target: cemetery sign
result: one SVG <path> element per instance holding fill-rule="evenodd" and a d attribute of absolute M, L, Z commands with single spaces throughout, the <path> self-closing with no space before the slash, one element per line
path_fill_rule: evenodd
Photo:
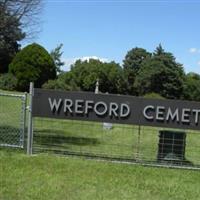
<path fill-rule="evenodd" d="M 117 95 L 88 93 L 82 92 L 69 92 L 38 89 L 34 89 L 33 104 L 33 117 L 43 117 L 65 119 L 83 120 L 126 124 L 139 125 L 153 126 L 174 128 L 187 129 L 200 130 L 200 102 L 196 102 L 172 100 L 151 99 L 129 96 Z"/>

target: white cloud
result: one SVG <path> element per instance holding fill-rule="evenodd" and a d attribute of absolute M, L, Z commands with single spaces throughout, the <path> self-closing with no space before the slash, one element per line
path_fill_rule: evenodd
<path fill-rule="evenodd" d="M 70 70 L 70 66 L 76 62 L 76 60 L 86 61 L 86 60 L 89 61 L 89 59 L 93 59 L 100 60 L 102 62 L 108 62 L 110 61 L 106 58 L 102 58 L 95 56 L 86 56 L 82 57 L 78 58 L 79 57 L 71 58 L 65 58 L 61 60 L 66 64 L 62 67 L 63 72 L 64 71 L 68 71 Z"/>
<path fill-rule="evenodd" d="M 189 51 L 191 53 L 198 53 L 200 51 L 196 48 L 190 48 Z"/>
<path fill-rule="evenodd" d="M 93 59 L 100 60 L 102 62 L 108 62 L 108 59 L 106 58 L 100 58 L 96 56 L 86 56 L 78 59 L 82 59 L 80 60 L 84 61 L 86 60 L 89 61 L 89 59 Z"/>
<path fill-rule="evenodd" d="M 63 67 L 62 65 L 61 69 L 64 71 L 69 71 L 70 70 L 70 66 L 75 63 L 75 61 L 78 59 L 74 58 L 69 58 L 65 59 L 65 58 L 61 60 L 65 63 Z"/>
<path fill-rule="evenodd" d="M 199 60 L 197 64 L 200 66 L 200 62 Z"/>

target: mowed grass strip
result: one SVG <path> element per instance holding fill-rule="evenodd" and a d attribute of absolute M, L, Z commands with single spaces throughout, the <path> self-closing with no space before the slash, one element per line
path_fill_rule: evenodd
<path fill-rule="evenodd" d="M 77 158 L 51 156 L 46 154 L 42 154 L 35 156 L 27 156 L 22 153 L 0 150 L 0 199 L 3 200 L 57 200 L 75 199 L 80 200 L 119 200 L 132 200 L 136 199 L 155 200 L 187 200 L 197 200 L 200 196 L 200 175 L 199 171 L 180 170 L 174 169 L 154 168 L 144 167 L 136 165 L 96 161 Z"/>

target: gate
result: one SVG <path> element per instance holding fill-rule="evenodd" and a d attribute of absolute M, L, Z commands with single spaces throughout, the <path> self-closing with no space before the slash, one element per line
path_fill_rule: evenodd
<path fill-rule="evenodd" d="M 22 148 L 24 147 L 25 127 L 26 129 L 25 123 L 26 125 L 26 103 L 27 95 L 25 94 L 20 94 L 0 93 L 0 148 L 1 146 L 8 147 L 17 147 Z"/>
<path fill-rule="evenodd" d="M 195 102 L 164 100 L 158 100 L 139 98 L 129 96 L 109 95 L 102 94 L 96 95 L 92 93 L 74 92 L 70 92 L 36 89 L 31 88 L 30 98 L 33 94 L 33 128 L 31 119 L 28 137 L 28 154 L 42 152 L 68 155 L 85 156 L 90 158 L 94 158 L 139 163 L 142 165 L 159 166 L 194 169 L 200 169 L 200 159 L 199 155 L 200 151 L 200 102 Z M 30 115 L 32 111 L 32 97 L 30 100 Z"/>

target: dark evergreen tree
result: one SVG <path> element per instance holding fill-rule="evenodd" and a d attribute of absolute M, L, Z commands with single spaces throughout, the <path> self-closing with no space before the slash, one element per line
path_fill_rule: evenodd
<path fill-rule="evenodd" d="M 0 3 L 0 73 L 4 73 L 8 71 L 8 66 L 11 61 L 20 48 L 20 46 L 19 42 L 26 37 L 28 37 L 33 36 L 37 29 L 38 29 L 39 15 L 41 7 L 41 1 L 43 0 L 1 0 Z"/>
<path fill-rule="evenodd" d="M 35 83 L 35 87 L 36 87 L 40 88 L 47 80 L 56 78 L 56 68 L 53 60 L 48 52 L 41 46 L 37 44 L 33 43 L 33 44 L 29 45 L 23 49 L 19 52 L 17 54 L 10 65 L 9 66 L 9 70 L 17 79 L 17 89 L 21 91 L 23 91 L 28 90 L 29 86 L 29 84 L 31 81 Z"/>
<path fill-rule="evenodd" d="M 148 59 L 147 59 L 143 62 L 141 67 L 136 78 L 135 85 L 135 86 L 138 90 L 140 95 L 144 95 L 144 94 L 153 92 L 158 93 L 164 97 L 167 98 L 174 99 L 178 99 L 182 97 L 183 91 L 183 85 L 185 76 L 184 71 L 181 64 L 177 63 L 174 56 L 171 53 L 165 52 L 161 45 L 159 45 L 156 49 L 152 57 Z"/>
<path fill-rule="evenodd" d="M 148 58 L 151 57 L 151 53 L 147 52 L 145 49 L 136 47 L 136 48 L 131 49 L 126 55 L 124 60 L 123 63 L 124 74 L 126 78 L 127 86 L 127 93 L 132 95 L 136 95 L 137 93 L 136 89 L 134 86 L 135 79 L 137 75 L 142 63 Z"/>
<path fill-rule="evenodd" d="M 20 27 L 20 23 L 18 19 L 13 16 L 3 7 L 1 1 L 0 3 L 0 73 L 4 73 L 8 72 L 8 66 L 11 61 L 20 48 L 19 41 L 23 39 L 25 36 Z"/>
<path fill-rule="evenodd" d="M 57 73 L 61 73 L 62 72 L 61 68 L 65 63 L 61 61 L 61 57 L 63 53 L 61 50 L 61 49 L 63 46 L 63 44 L 59 44 L 61 45 L 58 45 L 55 49 L 50 52 L 50 54 L 54 61 L 56 68 Z"/>
<path fill-rule="evenodd" d="M 156 49 L 154 53 L 154 55 L 160 56 L 159 55 L 165 54 L 165 50 L 163 48 L 161 44 L 159 44 L 157 48 L 156 46 Z"/>

